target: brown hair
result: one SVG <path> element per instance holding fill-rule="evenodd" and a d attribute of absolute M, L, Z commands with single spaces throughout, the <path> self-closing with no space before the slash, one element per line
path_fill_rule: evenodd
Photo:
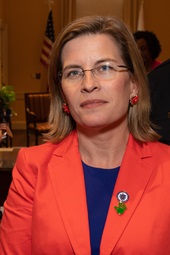
<path fill-rule="evenodd" d="M 49 117 L 49 121 L 51 128 L 50 132 L 45 137 L 47 141 L 56 142 L 63 140 L 77 125 L 71 116 L 64 113 L 62 107 L 63 103 L 63 99 L 60 81 L 58 78 L 58 74 L 62 69 L 61 55 L 64 45 L 69 41 L 79 36 L 87 34 L 104 34 L 108 35 L 116 41 L 121 53 L 121 56 L 125 64 L 130 69 L 130 73 L 136 81 L 138 85 L 138 90 L 139 100 L 136 106 L 129 107 L 128 118 L 128 124 L 130 132 L 136 140 L 145 142 L 158 140 L 159 136 L 154 131 L 151 127 L 151 124 L 149 120 L 150 108 L 150 101 L 146 75 L 142 60 L 132 33 L 130 31 L 122 21 L 114 17 L 100 16 L 88 16 L 76 20 L 66 26 L 54 43 L 49 72 L 49 87 L 51 95 L 51 107 Z"/>

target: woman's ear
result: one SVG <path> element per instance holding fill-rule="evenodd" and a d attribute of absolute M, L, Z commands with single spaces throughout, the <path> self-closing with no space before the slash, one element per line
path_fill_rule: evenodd
<path fill-rule="evenodd" d="M 67 104 L 67 100 L 63 93 L 62 94 L 63 102 Z"/>
<path fill-rule="evenodd" d="M 132 76 L 130 83 L 130 94 L 133 95 L 137 95 L 139 91 L 138 86 L 138 84 L 135 78 L 133 77 Z"/>
<path fill-rule="evenodd" d="M 60 90 L 61 96 L 63 100 L 64 103 L 67 103 L 67 101 L 62 89 L 62 87 L 60 85 Z"/>

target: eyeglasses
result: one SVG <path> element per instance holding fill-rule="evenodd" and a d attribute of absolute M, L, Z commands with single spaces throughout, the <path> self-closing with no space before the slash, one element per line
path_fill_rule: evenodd
<path fill-rule="evenodd" d="M 83 70 L 82 68 L 78 67 L 71 67 L 67 68 L 59 73 L 58 76 L 60 81 L 66 82 L 72 84 L 74 84 L 82 80 L 85 75 L 85 72 L 91 72 L 93 76 L 97 79 L 105 81 L 108 80 L 114 80 L 117 78 L 117 74 L 120 72 L 123 72 L 131 70 L 126 66 L 124 65 L 115 65 L 115 63 L 111 61 L 109 62 L 103 62 L 99 64 L 95 67 L 91 69 L 89 69 Z"/>

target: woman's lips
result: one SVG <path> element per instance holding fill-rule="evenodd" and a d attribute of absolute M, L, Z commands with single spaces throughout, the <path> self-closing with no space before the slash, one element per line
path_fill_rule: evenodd
<path fill-rule="evenodd" d="M 98 99 L 93 99 L 95 100 L 87 100 L 81 103 L 80 106 L 80 107 L 85 108 L 93 108 L 99 106 L 100 106 L 106 103 L 106 101 Z"/>

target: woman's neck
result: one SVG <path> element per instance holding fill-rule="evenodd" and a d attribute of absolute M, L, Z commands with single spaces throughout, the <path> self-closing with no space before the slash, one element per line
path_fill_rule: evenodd
<path fill-rule="evenodd" d="M 126 147 L 129 135 L 129 132 L 127 128 L 122 132 L 117 133 L 113 131 L 114 130 L 104 132 L 100 130 L 89 130 L 83 133 L 81 129 L 77 129 L 79 144 L 79 148 L 82 161 L 88 165 L 95 167 L 106 168 L 110 169 L 116 167 L 120 166 L 122 161 L 123 157 Z"/>

